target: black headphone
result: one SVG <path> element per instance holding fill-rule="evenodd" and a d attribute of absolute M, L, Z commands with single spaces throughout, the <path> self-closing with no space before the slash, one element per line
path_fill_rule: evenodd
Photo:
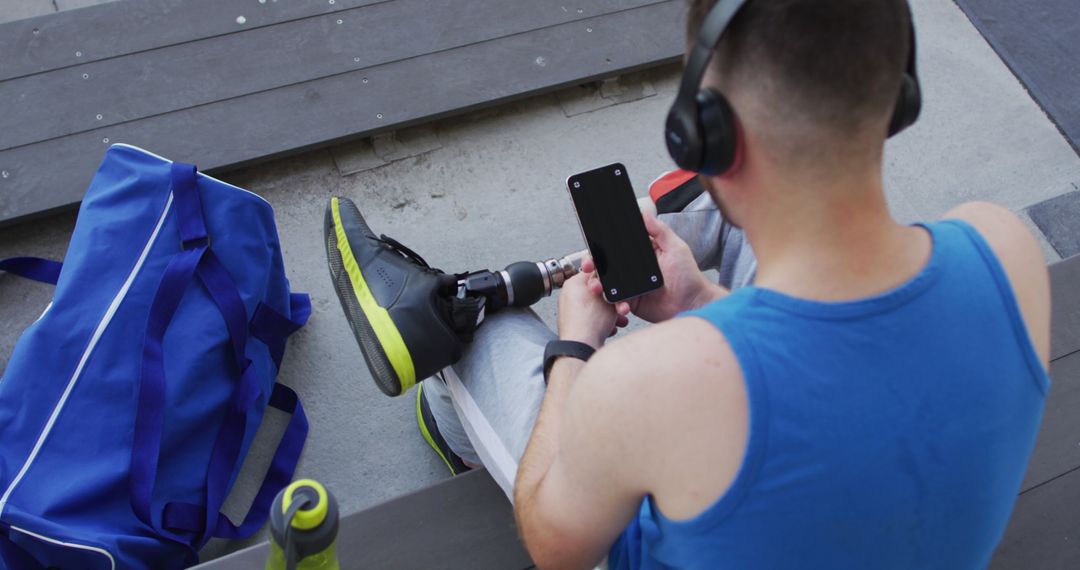
<path fill-rule="evenodd" d="M 678 94 L 667 118 L 665 138 L 670 155 L 680 168 L 709 175 L 725 175 L 740 163 L 742 148 L 734 111 L 725 96 L 716 89 L 701 88 L 701 83 L 712 54 L 732 20 L 749 0 L 719 0 L 706 17 L 687 60 Z M 910 17 L 910 6 L 905 2 L 910 24 L 910 48 L 906 70 L 902 78 L 899 96 L 889 127 L 888 136 L 892 137 L 916 122 L 921 110 L 921 92 L 916 69 L 916 48 L 914 24 Z"/>

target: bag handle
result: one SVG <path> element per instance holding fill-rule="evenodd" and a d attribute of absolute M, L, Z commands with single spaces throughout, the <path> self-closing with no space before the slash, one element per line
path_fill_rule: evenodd
<path fill-rule="evenodd" d="M 248 538 L 264 524 L 275 495 L 291 481 L 308 431 L 306 415 L 295 392 L 282 384 L 275 383 L 269 405 L 292 415 L 261 486 L 242 523 L 235 526 L 220 510 L 225 498 L 224 488 L 228 483 L 244 434 L 241 423 L 230 427 L 224 424 L 217 440 L 207 476 L 207 507 L 188 503 L 173 502 L 166 504 L 163 514 L 162 526 L 168 530 L 200 533 L 200 543 L 212 536 L 227 539 Z M 292 319 L 287 318 L 260 302 L 250 323 L 252 335 L 261 340 L 268 346 L 278 366 L 288 336 L 306 324 L 311 312 L 310 298 L 305 294 L 293 293 L 290 298 Z M 231 420 L 246 422 L 246 417 L 236 415 Z"/>
<path fill-rule="evenodd" d="M 155 529 L 159 528 L 151 516 L 152 497 L 156 481 L 163 427 L 165 396 L 165 378 L 162 343 L 166 331 L 190 282 L 208 250 L 208 242 L 195 175 L 195 165 L 173 163 L 170 168 L 171 188 L 178 217 L 182 250 L 169 261 L 162 276 L 150 308 L 143 345 L 138 397 L 134 427 L 129 486 L 133 511 L 142 522 Z"/>
<path fill-rule="evenodd" d="M 5 259 L 0 259 L 0 270 L 32 280 L 48 284 L 56 285 L 62 268 L 61 262 L 35 257 L 13 257 Z"/>
<path fill-rule="evenodd" d="M 206 508 L 203 524 L 190 530 L 200 533 L 197 545 L 205 544 L 218 525 L 219 510 L 225 499 L 230 476 L 237 463 L 246 432 L 248 412 L 261 393 L 255 368 L 244 354 L 248 337 L 248 323 L 243 302 L 231 277 L 210 249 L 193 165 L 174 163 L 171 170 L 172 188 L 179 218 L 182 251 L 170 260 L 151 306 L 144 345 L 139 395 L 132 452 L 130 489 L 133 510 L 140 520 L 156 530 L 166 527 L 164 509 L 161 527 L 154 522 L 151 511 L 163 426 L 165 395 L 165 378 L 161 347 L 164 335 L 190 282 L 197 275 L 218 307 L 225 321 L 239 378 L 213 449 L 206 480 Z M 307 430 L 307 421 L 294 392 L 283 393 L 276 387 L 270 399 L 294 414 L 290 424 L 291 431 L 283 439 L 279 453 L 290 455 L 274 462 L 288 468 L 287 472 L 273 473 L 273 481 L 264 481 L 264 487 L 271 485 L 274 494 L 291 479 Z M 303 295 L 307 308 L 292 330 L 296 330 L 305 323 L 310 312 L 310 301 Z M 265 521 L 268 506 L 259 520 L 253 519 L 251 534 Z M 254 509 L 249 515 L 260 516 Z"/>
<path fill-rule="evenodd" d="M 162 346 L 164 334 L 199 263 L 207 252 L 206 245 L 184 250 L 172 258 L 166 268 L 151 306 L 144 340 L 130 469 L 130 486 L 132 508 L 137 517 L 152 528 L 158 528 L 151 516 L 151 501 L 156 480 L 163 426 L 166 388 Z"/>
<path fill-rule="evenodd" d="M 271 308 L 261 303 L 256 307 L 250 323 L 250 331 L 253 336 L 261 341 L 268 347 L 276 368 L 280 369 L 287 338 L 306 324 L 312 312 L 310 297 L 303 293 L 291 293 L 290 298 L 290 310 L 291 318 L 287 318 Z"/>
<path fill-rule="evenodd" d="M 196 506 L 203 514 L 202 525 L 193 530 L 201 533 L 196 544 L 202 545 L 213 536 L 228 538 L 246 538 L 259 529 L 265 521 L 272 501 L 276 495 L 291 479 L 306 437 L 308 427 L 307 420 L 295 392 L 281 384 L 275 384 L 270 400 L 272 406 L 293 415 L 256 499 L 240 527 L 235 526 L 219 512 L 225 501 L 232 472 L 240 459 L 240 453 L 246 433 L 248 414 L 260 391 L 254 368 L 240 352 L 244 362 L 241 378 L 214 445 L 207 473 L 205 508 Z M 304 294 L 293 294 L 290 299 L 295 318 L 286 318 L 262 303 L 258 304 L 250 325 L 253 336 L 264 340 L 278 367 L 288 336 L 306 324 L 311 311 L 309 297 Z M 242 330 L 243 306 L 238 296 L 228 302 L 230 295 L 220 293 L 214 297 L 227 320 L 231 320 L 230 330 Z M 199 267 L 201 279 L 205 268 L 207 273 L 222 272 L 217 278 L 202 278 L 208 288 L 219 287 L 227 280 L 231 285 L 231 279 L 220 265 L 211 262 Z M 167 504 L 162 526 L 169 527 Z M 234 287 L 221 291 L 236 291 Z"/>
<path fill-rule="evenodd" d="M 269 514 L 271 506 L 278 492 L 291 481 L 308 431 L 308 423 L 302 406 L 295 392 L 282 384 L 275 383 L 269 405 L 284 412 L 292 414 L 270 466 L 253 502 L 241 524 L 235 526 L 220 510 L 220 506 L 208 508 L 188 503 L 173 502 L 166 504 L 163 515 L 163 525 L 166 529 L 206 534 L 207 528 L 213 537 L 232 539 L 248 538 L 261 528 Z M 207 518 L 214 522 L 208 525 Z M 225 471 L 224 478 L 230 474 Z"/>

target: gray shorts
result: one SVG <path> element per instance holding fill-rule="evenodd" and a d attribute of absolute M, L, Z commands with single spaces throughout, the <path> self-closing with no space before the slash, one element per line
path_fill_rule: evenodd
<path fill-rule="evenodd" d="M 453 451 L 469 463 L 483 464 L 511 500 L 517 464 L 524 452 L 545 392 L 542 371 L 542 357 L 546 344 L 557 336 L 535 313 L 526 309 L 510 309 L 490 316 L 480 328 L 460 361 L 444 371 L 443 378 L 432 378 L 425 381 L 423 390 L 441 433 Z M 755 259 L 741 231 L 724 224 L 719 211 L 708 194 L 703 194 L 681 212 L 659 216 L 690 246 L 701 270 L 717 270 L 720 283 L 729 288 L 738 288 L 751 282 L 756 268 Z"/>

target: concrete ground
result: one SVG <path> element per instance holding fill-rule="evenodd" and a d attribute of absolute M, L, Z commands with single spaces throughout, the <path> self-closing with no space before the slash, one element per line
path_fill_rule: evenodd
<path fill-rule="evenodd" d="M 435 123 L 435 150 L 351 175 L 341 175 L 338 164 L 349 164 L 353 146 L 321 150 L 232 173 L 222 178 L 261 194 L 274 206 L 288 273 L 295 290 L 311 292 L 315 311 L 309 325 L 292 339 L 279 380 L 297 389 L 307 409 L 312 428 L 297 475 L 322 480 L 337 496 L 346 515 L 447 477 L 447 470 L 422 441 L 415 426 L 414 393 L 393 400 L 381 394 L 371 380 L 335 297 L 325 267 L 322 238 L 322 212 L 330 196 L 348 196 L 358 203 L 374 228 L 412 247 L 434 265 L 450 271 L 500 267 L 511 262 L 561 255 L 584 247 L 563 182 L 569 174 L 616 161 L 624 162 L 640 195 L 654 176 L 673 167 L 662 145 L 662 122 L 677 87 L 678 69 L 669 67 L 645 74 L 656 95 L 578 115 L 567 94 L 543 96 Z M 888 145 L 886 175 L 890 202 L 897 218 L 907 221 L 933 219 L 956 204 L 970 200 L 991 200 L 1020 212 L 1026 207 L 1073 190 L 1080 182 L 1080 159 L 958 8 L 943 0 L 915 0 L 925 105 L 920 123 Z M 51 289 L 0 275 L 0 368 L 4 367 L 19 333 L 49 302 Z M 62 257 L 76 217 L 71 212 L 0 230 L 0 257 L 18 255 Z M 264 466 L 283 420 L 271 413 L 228 508 L 238 514 L 256 491 L 254 477 Z M 29 17 L 56 5 L 35 0 L 0 0 L 1 16 Z M 203 558 L 215 557 L 242 545 L 211 543 Z M 545 320 L 553 322 L 554 301 L 548 298 L 536 307 Z M 1043 241 L 1048 262 L 1058 257 Z"/>

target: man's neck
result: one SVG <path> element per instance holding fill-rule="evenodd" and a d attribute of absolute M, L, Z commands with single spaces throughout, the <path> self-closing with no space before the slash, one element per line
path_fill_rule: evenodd
<path fill-rule="evenodd" d="M 918 273 L 928 261 L 932 248 L 931 238 L 924 230 L 898 224 L 889 213 L 879 169 L 861 173 L 849 173 L 847 177 L 817 178 L 801 177 L 799 181 L 776 179 L 768 181 L 769 189 L 747 220 L 746 233 L 758 260 L 757 285 L 798 297 L 824 301 L 852 300 L 883 292 L 902 284 Z"/>

